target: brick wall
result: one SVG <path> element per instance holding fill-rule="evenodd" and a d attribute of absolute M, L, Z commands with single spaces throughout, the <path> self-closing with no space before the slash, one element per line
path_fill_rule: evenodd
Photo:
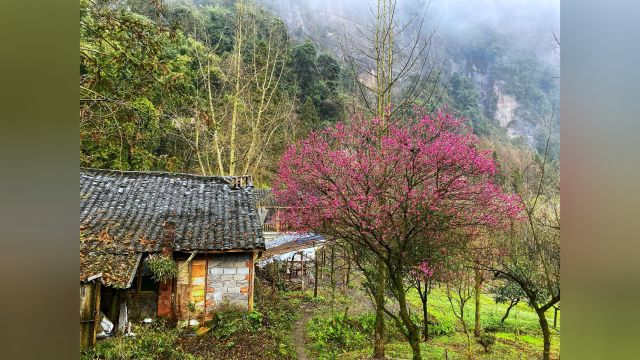
<path fill-rule="evenodd" d="M 168 280 L 163 282 L 159 284 L 158 307 L 158 316 L 167 317 L 171 316 L 171 312 L 172 310 L 171 306 L 173 286 L 172 287 L 173 282 L 172 280 Z"/>

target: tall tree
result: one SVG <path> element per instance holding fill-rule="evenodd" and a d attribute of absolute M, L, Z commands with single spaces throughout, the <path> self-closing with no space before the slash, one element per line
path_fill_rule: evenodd
<path fill-rule="evenodd" d="M 343 112 L 342 89 L 339 80 L 342 69 L 336 59 L 327 54 L 319 54 L 311 41 L 307 40 L 293 48 L 290 67 L 298 89 L 297 96 L 300 106 L 298 113 L 302 121 L 312 129 L 319 129 L 326 125 L 334 123 Z M 321 121 L 314 122 L 315 119 L 307 116 L 314 111 Z M 312 111 L 309 106 L 314 107 Z"/>
<path fill-rule="evenodd" d="M 358 39 L 344 33 L 341 44 L 341 49 L 347 63 L 360 100 L 369 114 L 383 121 L 394 118 L 402 111 L 413 105 L 418 98 L 425 95 L 425 89 L 438 82 L 433 80 L 439 76 L 440 68 L 430 62 L 431 41 L 435 30 L 423 37 L 423 27 L 426 16 L 426 10 L 422 17 L 416 15 L 406 23 L 399 24 L 396 17 L 397 7 L 396 0 L 376 0 L 376 9 L 370 9 L 373 16 L 369 29 L 364 30 L 357 27 Z M 379 272 L 376 277 L 380 283 L 373 288 L 376 307 L 376 318 L 374 338 L 374 358 L 384 358 L 384 313 L 385 275 L 381 261 L 376 266 Z M 432 86 L 427 98 L 430 99 L 438 87 Z M 380 135 L 384 133 L 385 127 L 383 122 Z M 412 30 L 412 36 L 406 36 Z"/>
<path fill-rule="evenodd" d="M 424 8 L 424 13 L 417 12 L 409 16 L 409 21 L 399 24 L 397 15 L 398 9 L 396 0 L 376 0 L 376 9 L 370 9 L 374 19 L 367 29 L 356 28 L 357 38 L 344 34 L 340 45 L 361 102 L 368 113 L 379 118 L 392 118 L 411 107 L 420 98 L 427 104 L 438 90 L 438 81 L 442 66 L 431 59 L 432 39 L 435 33 L 435 27 L 430 31 L 424 31 L 428 7 Z"/>

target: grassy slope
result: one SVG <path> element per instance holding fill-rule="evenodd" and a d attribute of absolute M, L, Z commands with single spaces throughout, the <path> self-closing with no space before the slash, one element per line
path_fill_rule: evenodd
<path fill-rule="evenodd" d="M 474 359 L 539 359 L 542 350 L 543 342 L 537 316 L 533 310 L 524 303 L 519 303 L 511 312 L 500 331 L 496 333 L 497 340 L 491 353 L 485 354 L 483 349 L 471 337 Z M 428 344 L 421 344 L 423 359 L 444 359 L 446 350 L 449 359 L 465 359 L 466 336 L 462 332 L 460 321 L 453 315 L 449 301 L 442 289 L 434 289 L 429 299 L 429 312 L 441 323 L 448 323 L 454 325 L 458 331 L 453 334 L 435 337 L 430 340 Z M 485 327 L 498 325 L 507 308 L 507 304 L 496 304 L 492 297 L 486 294 L 481 295 L 481 326 Z M 411 351 L 408 344 L 400 342 L 387 345 L 387 355 L 393 359 L 411 359 Z M 560 348 L 560 312 L 558 316 L 558 330 L 552 329 L 552 358 L 556 358 Z M 337 358 L 345 360 L 364 359 L 372 350 L 368 348 L 353 352 L 345 353 Z M 473 299 L 467 304 L 465 318 L 470 328 L 473 328 L 475 308 Z M 421 304 L 417 292 L 411 291 L 408 295 L 409 302 L 415 307 L 415 311 L 420 312 Z M 550 325 L 553 323 L 553 309 L 546 314 Z"/>

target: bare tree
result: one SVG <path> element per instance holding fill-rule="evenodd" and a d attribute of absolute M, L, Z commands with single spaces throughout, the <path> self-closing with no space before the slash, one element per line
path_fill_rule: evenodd
<path fill-rule="evenodd" d="M 395 0 L 377 0 L 375 9 L 370 9 L 373 21 L 366 30 L 356 26 L 354 35 L 350 35 L 345 31 L 339 44 L 355 85 L 358 96 L 364 107 L 370 114 L 379 118 L 394 118 L 421 98 L 425 102 L 429 102 L 439 90 L 438 85 L 442 64 L 434 61 L 432 54 L 433 37 L 437 28 L 426 31 L 426 22 L 429 5 L 425 8 L 423 13 L 416 13 L 403 23 L 398 22 L 398 8 Z"/>
<path fill-rule="evenodd" d="M 505 279 L 520 287 L 527 298 L 529 304 L 537 314 L 544 340 L 543 359 L 550 359 L 551 334 L 546 312 L 560 301 L 560 221 L 559 198 L 560 190 L 558 173 L 551 165 L 548 157 L 549 147 L 549 137 L 542 157 L 535 155 L 523 170 L 515 173 L 511 179 L 516 191 L 521 197 L 526 221 L 520 224 L 514 224 L 508 233 L 496 237 L 496 246 L 503 249 L 508 249 L 507 253 L 496 257 L 490 262 L 484 263 L 484 268 L 491 271 L 498 278 Z"/>
<path fill-rule="evenodd" d="M 465 319 L 465 312 L 467 304 L 471 300 L 474 289 L 474 285 L 475 281 L 470 269 L 461 261 L 458 262 L 448 269 L 444 281 L 447 298 L 451 306 L 452 311 L 454 315 L 460 322 L 463 328 L 463 331 L 467 338 L 467 351 L 469 352 L 471 348 L 470 331 L 467 323 Z"/>
<path fill-rule="evenodd" d="M 201 78 L 199 89 L 206 100 L 204 110 L 196 113 L 192 122 L 178 129 L 194 150 L 200 171 L 204 174 L 241 175 L 258 172 L 263 161 L 270 156 L 277 138 L 284 133 L 286 127 L 291 125 L 294 103 L 284 92 L 282 81 L 289 44 L 286 28 L 282 22 L 264 13 L 252 1 L 240 0 L 236 3 L 233 19 L 224 26 L 233 29 L 233 46 L 230 52 L 220 57 L 215 55 L 220 43 L 212 44 L 202 22 L 194 16 L 192 27 L 187 29 L 192 37 L 205 44 L 196 53 L 199 74 Z M 196 13 L 200 11 L 192 5 L 191 10 Z"/>

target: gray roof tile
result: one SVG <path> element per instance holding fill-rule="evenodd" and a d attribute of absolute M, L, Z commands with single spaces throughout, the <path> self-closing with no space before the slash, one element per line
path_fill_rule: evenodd
<path fill-rule="evenodd" d="M 264 249 L 264 240 L 257 212 L 253 186 L 236 186 L 233 177 L 217 177 L 155 172 L 135 172 L 88 169 L 80 169 L 80 230 L 85 243 L 106 243 L 110 249 L 121 249 L 125 252 L 159 252 L 163 234 L 163 223 L 170 220 L 176 224 L 174 251 L 212 250 L 241 250 Z"/>

